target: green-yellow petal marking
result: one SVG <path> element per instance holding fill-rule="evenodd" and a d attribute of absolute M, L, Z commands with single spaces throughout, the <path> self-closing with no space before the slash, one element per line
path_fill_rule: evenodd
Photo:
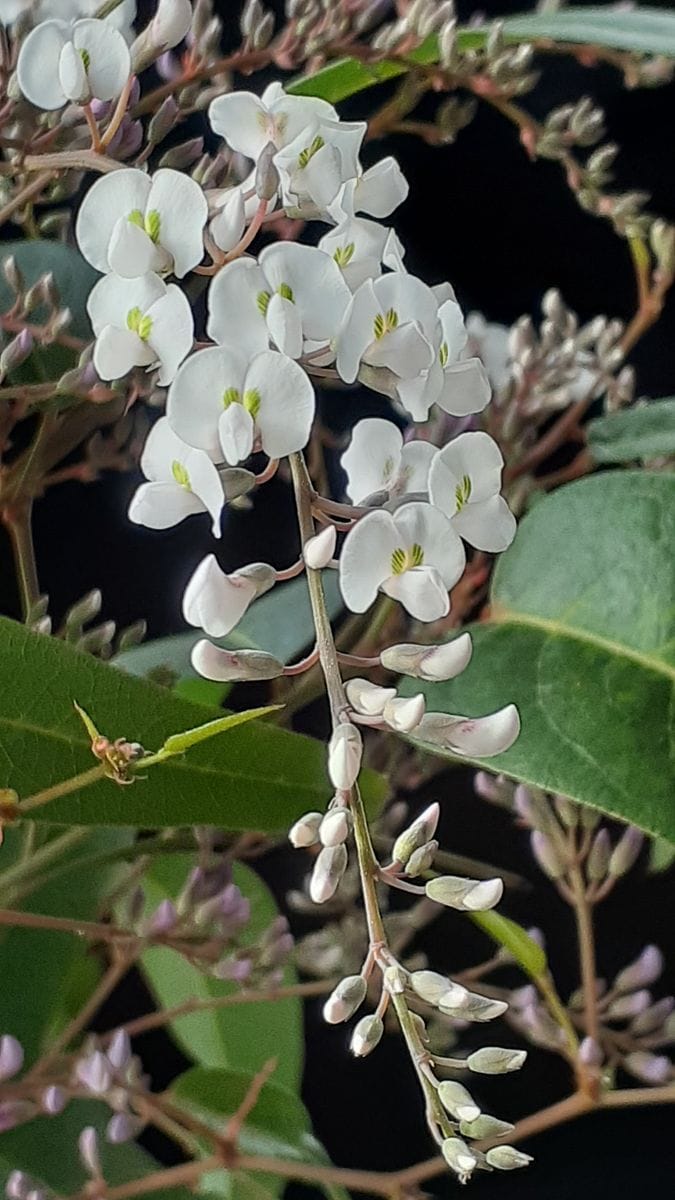
<path fill-rule="evenodd" d="M 172 473 L 175 480 L 178 485 L 186 490 L 191 490 L 190 478 L 187 470 L 184 465 L 177 460 L 172 461 Z"/>
<path fill-rule="evenodd" d="M 397 313 L 394 309 L 390 309 L 384 314 L 380 313 L 375 316 L 374 323 L 374 335 L 376 340 L 380 340 L 387 333 L 396 329 L 399 323 L 399 318 Z"/>
<path fill-rule="evenodd" d="M 249 389 L 244 394 L 243 403 L 244 407 L 250 414 L 253 419 L 255 419 L 259 411 L 261 403 L 261 397 L 258 389 Z"/>
<path fill-rule="evenodd" d="M 223 408 L 227 409 L 232 403 L 241 403 L 241 395 L 238 389 L 231 387 L 226 389 L 222 398 Z"/>
<path fill-rule="evenodd" d="M 261 291 L 256 298 L 256 303 L 259 310 L 262 315 L 265 317 L 271 297 L 271 293 L 268 291 Z"/>
<path fill-rule="evenodd" d="M 89 52 L 85 48 L 80 48 L 79 53 L 85 69 L 85 72 L 89 70 L 91 60 Z"/>
<path fill-rule="evenodd" d="M 337 265 L 342 268 L 346 267 L 352 259 L 355 252 L 355 245 L 353 242 L 341 247 L 337 247 L 333 254 L 333 258 Z"/>
<path fill-rule="evenodd" d="M 464 475 L 462 479 L 455 489 L 455 495 L 457 506 L 458 513 L 468 501 L 471 495 L 472 487 L 471 480 L 468 475 Z"/>
<path fill-rule="evenodd" d="M 288 283 L 282 282 L 278 289 L 278 294 L 283 298 L 295 304 L 293 291 Z"/>
<path fill-rule="evenodd" d="M 158 243 L 160 235 L 161 220 L 159 210 L 150 210 L 145 216 L 140 209 L 135 209 L 127 214 L 127 220 L 145 231 L 154 244 Z"/>
<path fill-rule="evenodd" d="M 324 139 L 318 134 L 312 141 L 309 146 L 305 147 L 300 153 L 298 157 L 298 167 L 302 169 L 306 167 L 311 159 L 318 151 L 324 147 L 325 143 Z"/>
<path fill-rule="evenodd" d="M 126 320 L 127 328 L 131 331 L 136 333 L 142 341 L 147 341 L 150 335 L 152 328 L 152 319 L 149 315 L 144 315 L 139 307 L 136 306 L 128 311 Z"/>
<path fill-rule="evenodd" d="M 394 550 L 391 557 L 391 569 L 393 575 L 400 575 L 406 571 L 423 565 L 424 559 L 424 553 L 423 548 L 417 542 L 407 549 L 399 547 Z"/>
<path fill-rule="evenodd" d="M 439 359 L 440 365 L 444 368 L 447 364 L 449 357 L 449 352 L 447 343 L 443 342 L 440 347 L 439 352 Z"/>

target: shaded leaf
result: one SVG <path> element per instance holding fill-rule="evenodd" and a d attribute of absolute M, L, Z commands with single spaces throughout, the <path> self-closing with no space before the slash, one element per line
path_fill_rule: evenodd
<path fill-rule="evenodd" d="M 632 407 L 589 421 L 585 428 L 589 452 L 597 464 L 630 462 L 675 454 L 675 397 Z"/>
<path fill-rule="evenodd" d="M 514 921 L 493 910 L 470 914 L 470 919 L 490 937 L 509 952 L 527 974 L 534 978 L 539 978 L 546 973 L 548 964 L 545 951 L 527 932 L 524 928 Z"/>

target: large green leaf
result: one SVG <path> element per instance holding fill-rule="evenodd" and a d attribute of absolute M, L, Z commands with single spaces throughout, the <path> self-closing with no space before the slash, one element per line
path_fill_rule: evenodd
<path fill-rule="evenodd" d="M 84 729 L 72 706 L 76 700 L 103 733 L 112 738 L 124 735 L 143 744 L 150 751 L 158 750 L 168 736 L 199 725 L 208 719 L 209 711 L 82 653 L 62 641 L 33 633 L 20 625 L 0 617 L 0 787 L 13 787 L 23 798 L 90 768 L 93 762 Z M 304 811 L 323 807 L 330 796 L 323 746 L 308 738 L 254 721 L 190 749 L 186 755 L 152 767 L 131 786 L 122 787 L 106 779 L 31 811 L 31 818 L 58 823 L 158 827 L 213 824 L 230 829 L 283 830 Z M 384 795 L 384 781 L 371 773 L 363 773 L 366 794 L 375 806 Z"/>
<path fill-rule="evenodd" d="M 513 748 L 486 764 L 515 778 L 541 786 L 630 821 L 652 833 L 675 839 L 673 695 L 675 680 L 675 479 L 672 475 L 625 471 L 600 474 L 562 488 L 538 504 L 522 523 L 512 547 L 500 558 L 493 581 L 491 619 L 473 628 L 474 656 L 467 670 L 455 681 L 424 687 L 430 710 L 478 715 L 512 702 L 519 708 L 523 729 Z"/>
<path fill-rule="evenodd" d="M 298 1095 L 278 1084 L 276 1072 L 273 1079 L 265 1084 L 251 1113 L 244 1123 L 238 1141 L 239 1150 L 245 1154 L 271 1157 L 306 1163 L 328 1164 L 331 1160 L 313 1134 L 309 1115 Z M 253 1079 L 253 1074 L 221 1069 L 200 1068 L 190 1069 L 172 1085 L 173 1100 L 182 1108 L 186 1109 L 220 1132 L 248 1094 Z M 250 1185 L 255 1185 L 267 1195 L 278 1196 L 283 1192 L 285 1180 L 257 1173 L 237 1173 L 235 1180 L 222 1180 L 223 1186 L 221 1193 L 242 1200 L 250 1195 Z M 333 1195 L 339 1190 L 331 1189 Z"/>
<path fill-rule="evenodd" d="M 553 13 L 531 13 L 506 18 L 503 23 L 504 33 L 508 41 L 517 42 L 545 39 L 554 42 L 587 44 L 616 49 L 675 57 L 675 13 L 647 7 L 622 11 L 611 5 L 584 8 L 576 7 Z M 293 81 L 286 89 L 293 94 L 317 96 L 335 103 L 376 84 L 404 74 L 415 65 L 427 65 L 438 61 L 438 47 L 436 38 L 432 36 L 402 61 L 387 60 L 369 65 L 352 58 L 341 59 L 310 75 Z M 484 45 L 489 30 L 462 28 L 457 32 L 457 45 L 460 50 L 480 48 Z"/>
<path fill-rule="evenodd" d="M 276 587 L 255 602 L 232 633 L 220 640 L 214 639 L 219 645 L 236 650 L 247 648 L 267 651 L 286 664 L 297 656 L 313 641 L 313 627 L 306 580 L 302 577 Z M 181 680 L 197 676 L 189 661 L 193 646 L 204 635 L 196 630 L 184 633 L 140 644 L 116 656 L 115 664 L 135 675 L 146 675 L 157 668 L 169 667 Z M 323 574 L 329 612 L 332 617 L 336 616 L 343 606 L 335 572 L 328 571 Z"/>
<path fill-rule="evenodd" d="M 32 239 L 4 242 L 0 243 L 0 268 L 8 257 L 13 256 L 28 286 L 33 284 L 47 272 L 52 272 L 63 307 L 68 307 L 73 317 L 68 331 L 79 337 L 88 338 L 92 336 L 86 308 L 88 294 L 99 276 L 77 250 L 60 242 L 49 240 Z M 14 301 L 14 295 L 0 269 L 0 307 L 4 312 Z M 39 321 L 44 311 L 38 308 L 31 313 L 31 321 Z"/>
<path fill-rule="evenodd" d="M 270 1058 L 276 1057 L 279 1063 L 274 1077 L 296 1091 L 299 1086 L 303 1057 L 302 1012 L 300 999 L 293 997 L 280 1001 L 234 1005 L 178 1017 L 170 1026 L 173 1035 L 188 1055 L 203 1066 L 226 1067 L 255 1072 Z M 231 993 L 237 989 L 235 985 L 218 981 L 199 971 L 169 948 L 151 948 L 142 957 L 143 971 L 160 1005 L 169 1008 L 192 998 L 206 999 Z M 190 855 L 174 855 L 155 858 L 144 879 L 148 909 L 153 910 L 161 901 L 178 895 L 194 862 Z M 243 864 L 234 864 L 234 881 L 251 902 L 251 920 L 242 937 L 243 945 L 255 942 L 277 915 L 277 908 L 271 895 L 258 876 Z M 288 967 L 284 974 L 284 984 L 295 983 L 295 973 Z"/>
<path fill-rule="evenodd" d="M 594 461 L 599 464 L 631 462 L 675 454 L 675 397 L 633 407 L 591 420 L 585 429 L 589 451 Z"/>

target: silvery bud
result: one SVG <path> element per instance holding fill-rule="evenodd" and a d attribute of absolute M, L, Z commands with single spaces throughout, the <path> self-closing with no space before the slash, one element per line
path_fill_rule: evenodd
<path fill-rule="evenodd" d="M 562 823 L 568 828 L 575 828 L 578 823 L 579 817 L 579 810 L 577 805 L 567 797 L 560 795 L 554 795 L 554 806 L 558 816 Z"/>
<path fill-rule="evenodd" d="M 350 1045 L 352 1053 L 357 1057 L 364 1057 L 376 1048 L 383 1035 L 384 1030 L 383 1021 L 375 1014 L 362 1018 L 357 1024 L 353 1032 Z"/>
<path fill-rule="evenodd" d="M 131 50 L 132 69 L 137 75 L 164 53 L 180 43 L 189 31 L 193 16 L 190 0 L 159 0 L 158 7 L 152 20 L 132 44 Z"/>
<path fill-rule="evenodd" d="M 612 878 L 618 878 L 626 874 L 635 863 L 639 855 L 644 839 L 643 835 L 635 826 L 628 826 L 611 854 L 608 870 L 608 875 Z"/>
<path fill-rule="evenodd" d="M 517 815 L 528 825 L 533 829 L 541 831 L 549 831 L 555 828 L 555 822 L 549 805 L 541 793 L 524 785 L 518 785 L 515 789 L 513 799 L 514 809 Z"/>
<path fill-rule="evenodd" d="M 613 984 L 613 990 L 621 992 L 631 991 L 637 988 L 647 987 L 656 981 L 661 975 L 663 968 L 663 956 L 660 950 L 655 945 L 647 945 L 635 961 L 624 968 L 617 974 Z"/>
<path fill-rule="evenodd" d="M 328 847 L 334 847 L 340 845 L 346 841 L 350 834 L 352 825 L 352 816 L 346 807 L 333 808 L 323 816 L 319 831 L 319 837 L 322 844 Z"/>
<path fill-rule="evenodd" d="M 382 651 L 380 661 L 386 669 L 430 681 L 444 681 L 459 675 L 467 666 L 472 654 L 472 644 L 470 635 L 466 633 L 446 643 L 434 646 L 411 644 L 394 645 Z"/>
<path fill-rule="evenodd" d="M 206 639 L 200 639 L 192 649 L 191 662 L 198 674 L 205 678 L 220 682 L 235 681 L 248 681 L 277 678 L 284 673 L 284 665 L 272 655 L 264 651 L 250 650 L 229 651 L 212 643 Z"/>
<path fill-rule="evenodd" d="M 184 170 L 190 166 L 203 154 L 204 142 L 203 137 L 196 137 L 172 147 L 163 154 L 159 161 L 159 166 L 173 169 Z"/>
<path fill-rule="evenodd" d="M 462 1139 L 455 1137 L 444 1139 L 441 1148 L 442 1154 L 451 1169 L 458 1175 L 460 1182 L 466 1182 L 478 1164 L 478 1160 L 469 1147 Z"/>
<path fill-rule="evenodd" d="M 534 857 L 542 871 L 552 879 L 558 879 L 565 875 L 566 866 L 552 840 L 545 834 L 539 830 L 534 830 L 531 835 L 531 847 Z"/>
<path fill-rule="evenodd" d="M 503 881 L 497 878 L 480 881 L 451 876 L 442 876 L 426 883 L 426 893 L 429 898 L 446 906 L 463 911 L 483 911 L 493 908 L 501 899 L 503 892 Z"/>
<path fill-rule="evenodd" d="M 275 21 L 274 15 L 270 10 L 264 16 L 255 29 L 251 40 L 253 49 L 258 50 L 266 48 L 270 41 L 274 33 Z"/>
<path fill-rule="evenodd" d="M 335 847 L 324 847 L 318 856 L 314 865 L 310 882 L 310 897 L 315 904 L 324 903 L 334 895 L 341 881 L 346 869 L 348 861 L 347 849 L 343 844 Z"/>
<path fill-rule="evenodd" d="M 666 996 L 637 1016 L 631 1023 L 630 1030 L 633 1035 L 640 1036 L 655 1032 L 661 1028 L 671 1015 L 675 1007 L 675 999 L 671 996 Z"/>
<path fill-rule="evenodd" d="M 675 226 L 659 218 L 652 223 L 650 230 L 650 244 L 660 270 L 669 277 L 675 270 Z"/>
<path fill-rule="evenodd" d="M 670 1059 L 665 1055 L 658 1055 L 645 1051 L 634 1051 L 625 1056 L 623 1063 L 624 1067 L 636 1078 L 648 1084 L 655 1085 L 667 1082 L 673 1073 L 673 1065 Z"/>
<path fill-rule="evenodd" d="M 611 844 L 609 834 L 606 828 L 602 827 L 597 832 L 591 846 L 586 865 L 587 878 L 592 882 L 601 882 L 606 878 L 611 852 Z"/>
<path fill-rule="evenodd" d="M 491 1139 L 503 1137 L 513 1132 L 515 1127 L 512 1123 L 504 1121 L 489 1115 L 482 1114 L 473 1121 L 460 1121 L 460 1133 L 465 1137 L 476 1139 L 490 1138 Z"/>
<path fill-rule="evenodd" d="M 316 844 L 319 839 L 319 829 L 324 818 L 324 814 L 317 812 L 309 812 L 298 819 L 288 832 L 289 841 L 296 848 L 303 848 Z"/>
<path fill-rule="evenodd" d="M 328 1024 L 337 1024 L 349 1020 L 361 1005 L 367 994 L 367 985 L 365 979 L 359 975 L 352 975 L 341 980 L 329 997 L 323 1008 L 323 1016 Z"/>
<path fill-rule="evenodd" d="M 383 978 L 386 989 L 391 995 L 399 995 L 403 994 L 407 986 L 409 977 L 407 972 L 397 963 L 393 963 L 385 968 L 383 974 Z"/>
<path fill-rule="evenodd" d="M 607 1012 L 607 1020 L 623 1020 L 638 1016 L 651 1006 L 652 998 L 651 993 L 646 989 L 641 989 L 619 997 L 610 1003 Z"/>
<path fill-rule="evenodd" d="M 96 588 L 86 594 L 70 608 L 66 614 L 65 621 L 66 626 L 69 631 L 75 630 L 80 631 L 82 626 L 92 621 L 99 615 L 102 605 L 102 592 Z"/>
<path fill-rule="evenodd" d="M 177 123 L 180 113 L 178 106 L 172 96 L 167 96 L 149 122 L 147 136 L 149 144 L 155 146 L 162 142 Z"/>
<path fill-rule="evenodd" d="M 411 877 L 415 877 L 424 873 L 431 868 L 440 844 L 436 840 L 432 840 L 413 852 L 406 865 L 406 874 Z"/>
<path fill-rule="evenodd" d="M 440 805 L 435 801 L 406 829 L 399 834 L 393 846 L 392 855 L 393 860 L 405 866 L 415 852 L 428 844 L 435 834 L 440 815 Z"/>
<path fill-rule="evenodd" d="M 0 1037 L 0 1084 L 14 1077 L 21 1069 L 24 1059 L 24 1053 L 22 1045 L 14 1036 L 7 1034 Z"/>
<path fill-rule="evenodd" d="M 448 1112 L 459 1121 L 475 1121 L 480 1115 L 480 1109 L 466 1088 L 460 1082 L 449 1080 L 441 1083 L 438 1089 L 438 1095 L 441 1102 Z"/>
<path fill-rule="evenodd" d="M 507 1011 L 508 1006 L 506 1002 L 482 996 L 476 993 L 467 992 L 466 996 L 460 1000 L 452 990 L 440 999 L 438 1006 L 441 1011 L 457 1019 L 483 1023 L 497 1018 Z M 455 985 L 458 990 L 461 985 Z"/>
<path fill-rule="evenodd" d="M 410 976 L 410 983 L 414 992 L 422 999 L 432 1005 L 437 1006 L 441 998 L 453 986 L 451 980 L 447 977 L 431 970 L 414 971 Z"/>
<path fill-rule="evenodd" d="M 254 186 L 256 194 L 261 201 L 270 201 L 276 196 L 279 186 L 279 174 L 273 159 L 278 150 L 271 140 L 265 147 L 258 158 L 255 171 Z"/>
<path fill-rule="evenodd" d="M 256 27 L 264 17 L 265 11 L 260 0 L 247 0 L 240 19 L 240 28 L 242 35 L 246 38 L 250 38 Z"/>
<path fill-rule="evenodd" d="M 517 1150 L 511 1146 L 506 1145 L 494 1147 L 487 1151 L 486 1160 L 491 1167 L 501 1170 L 511 1170 L 520 1168 L 528 1165 L 533 1161 L 533 1157 Z"/>
<path fill-rule="evenodd" d="M 337 533 L 334 525 L 328 525 L 317 534 L 306 541 L 303 547 L 303 557 L 307 567 L 313 570 L 319 570 L 327 566 L 333 557 L 335 552 Z"/>
<path fill-rule="evenodd" d="M 9 255 L 2 263 L 2 269 L 5 280 L 12 291 L 16 294 L 22 293 L 25 288 L 25 279 L 13 255 Z"/>
<path fill-rule="evenodd" d="M 387 688 L 378 686 L 365 679 L 357 677 L 348 681 L 345 686 L 346 695 L 351 706 L 356 712 L 371 716 L 377 716 L 381 715 L 387 702 L 397 695 L 395 688 Z"/>
<path fill-rule="evenodd" d="M 94 1127 L 88 1126 L 81 1131 L 78 1141 L 78 1147 L 81 1161 L 84 1168 L 90 1175 L 97 1178 L 101 1176 L 101 1166 L 98 1143 L 98 1134 Z"/>
<path fill-rule="evenodd" d="M 340 791 L 349 791 L 355 784 L 360 770 L 363 750 L 363 745 L 360 733 L 356 726 L 350 723 L 340 723 L 334 730 L 328 746 L 328 771 L 333 786 Z"/>
<path fill-rule="evenodd" d="M 4 378 L 9 373 L 23 364 L 32 352 L 34 343 L 33 337 L 28 330 L 24 329 L 9 342 L 0 355 L 0 378 Z"/>
<path fill-rule="evenodd" d="M 476 1073 L 494 1075 L 508 1073 L 522 1068 L 528 1054 L 525 1050 L 497 1047 L 482 1047 L 469 1055 L 466 1061 L 468 1068 Z"/>
<path fill-rule="evenodd" d="M 579 1058 L 581 1062 L 588 1066 L 595 1067 L 600 1066 L 603 1061 L 603 1053 L 600 1045 L 593 1037 L 585 1037 L 581 1042 L 579 1048 Z"/>
<path fill-rule="evenodd" d="M 586 806 L 582 806 L 580 812 L 580 822 L 583 829 L 588 830 L 592 830 L 596 828 L 602 818 L 602 814 L 597 810 Z"/>
<path fill-rule="evenodd" d="M 65 1107 L 68 1101 L 68 1095 L 64 1088 L 57 1085 L 51 1085 L 44 1090 L 41 1097 L 41 1107 L 42 1111 L 51 1116 L 58 1115 Z"/>
<path fill-rule="evenodd" d="M 397 732 L 411 732 L 419 725 L 425 713 L 425 696 L 420 693 L 410 698 L 404 698 L 394 697 L 387 702 L 383 711 L 383 718 L 390 727 Z"/>

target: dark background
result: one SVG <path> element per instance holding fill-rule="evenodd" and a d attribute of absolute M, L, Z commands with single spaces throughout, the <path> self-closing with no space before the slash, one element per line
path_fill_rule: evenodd
<path fill-rule="evenodd" d="M 511 125 L 483 105 L 455 145 L 433 150 L 416 139 L 398 138 L 368 146 L 368 161 L 395 152 L 411 184 L 411 197 L 392 219 L 407 248 L 407 267 L 431 283 L 450 278 L 464 308 L 508 324 L 525 312 L 537 317 L 542 293 L 555 284 L 583 321 L 599 313 L 629 319 L 635 307 L 634 282 L 627 248 L 605 223 L 580 211 L 555 164 L 529 162 Z M 124 625 L 145 616 L 151 638 L 181 630 L 180 597 L 195 564 L 213 547 L 205 521 L 191 521 L 159 535 L 129 524 L 125 511 L 138 479 L 111 475 L 85 490 L 74 484 L 57 488 L 35 506 L 35 535 L 42 590 L 49 592 L 54 619 L 90 587 L 104 589 L 104 616 Z M 407 1165 L 431 1153 L 413 1073 L 396 1039 L 390 1038 L 369 1059 L 356 1062 L 346 1053 L 344 1033 L 321 1024 L 318 1004 L 309 1004 L 305 1097 L 319 1135 L 336 1163 L 385 1169 Z M 478 1197 L 563 1200 L 586 1196 L 599 1200 L 633 1195 L 637 1186 L 650 1196 L 673 1189 L 673 1109 L 659 1108 L 601 1114 L 541 1136 L 525 1147 L 537 1156 L 529 1171 L 479 1177 L 470 1186 Z M 616 171 L 619 188 L 649 190 L 652 211 L 675 220 L 675 160 L 672 147 L 675 87 L 626 92 L 619 75 L 609 68 L 584 69 L 568 58 L 546 58 L 541 83 L 522 102 L 536 117 L 587 92 L 606 109 L 607 137 L 621 145 Z M 563 996 L 577 985 L 571 913 L 544 882 L 527 854 L 527 840 L 504 815 L 472 797 L 470 773 L 453 772 L 441 778 L 427 795 L 445 801 L 444 844 L 523 872 L 535 885 L 532 891 L 509 895 L 505 910 L 516 919 L 542 926 L 555 939 L 549 950 Z M 672 875 L 648 880 L 642 865 L 598 912 L 601 970 L 609 976 L 652 940 L 673 958 Z M 253 512 L 228 516 L 219 557 L 228 570 L 254 558 L 286 566 L 294 549 L 293 513 L 286 485 L 276 481 L 265 489 Z M 488 1110 L 510 1120 L 563 1097 L 570 1083 L 557 1057 L 534 1050 L 523 1072 L 473 1089 Z M 675 304 L 671 299 L 659 324 L 644 338 L 630 357 L 638 371 L 638 393 L 657 398 L 675 393 Z M 453 969 L 482 959 L 485 940 L 451 914 L 435 924 L 427 945 L 434 968 Z M 139 1045 L 159 1087 L 181 1070 L 182 1059 L 162 1035 L 148 1035 Z M 378 399 L 355 397 L 325 399 L 327 417 L 341 427 L 379 407 Z M 263 864 L 264 873 L 280 896 L 302 868 L 277 852 Z M 18 616 L 7 546 L 0 544 L 0 610 Z M 139 984 L 115 996 L 101 1022 L 144 1003 Z M 344 106 L 344 116 L 367 116 L 376 98 L 372 91 Z M 503 15 L 527 7 L 519 3 L 482 6 L 487 15 Z M 223 0 L 221 10 L 231 30 L 240 6 Z M 456 1191 L 456 1182 L 443 1177 L 432 1185 L 442 1195 Z M 474 11 L 471 5 L 458 4 L 462 19 Z M 489 1040 L 510 1042 L 508 1031 Z"/>

